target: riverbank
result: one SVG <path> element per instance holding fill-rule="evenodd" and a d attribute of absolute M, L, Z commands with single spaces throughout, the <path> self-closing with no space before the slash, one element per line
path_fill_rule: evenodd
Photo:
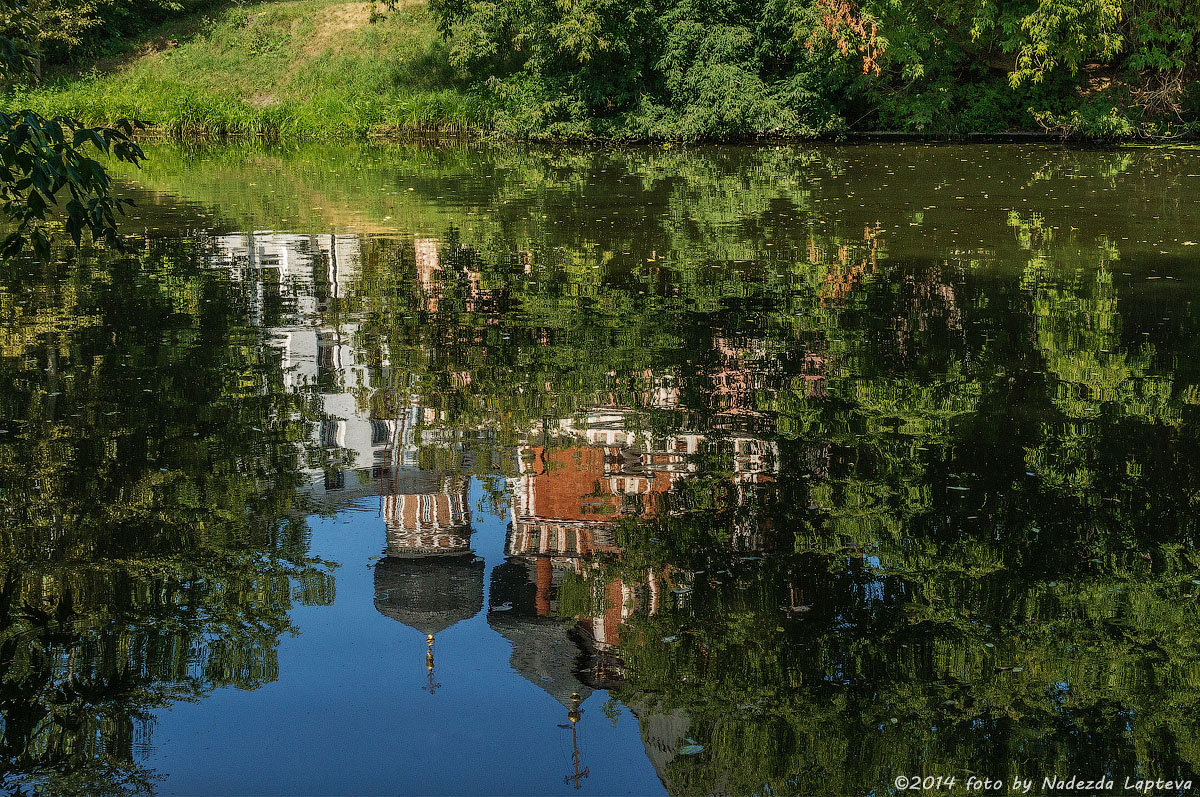
<path fill-rule="evenodd" d="M 959 108 L 934 124 L 881 107 L 874 117 L 853 125 L 845 120 L 855 117 L 830 105 L 805 111 L 783 106 L 773 93 L 751 103 L 751 110 L 714 102 L 666 107 L 645 96 L 633 110 L 607 118 L 584 119 L 570 102 L 550 100 L 511 77 L 481 77 L 455 65 L 451 44 L 440 34 L 435 16 L 424 0 L 399 0 L 391 5 L 333 0 L 286 0 L 282 2 L 239 3 L 172 21 L 112 46 L 99 60 L 48 70 L 39 87 L 12 90 L 1 102 L 8 111 L 30 108 L 45 115 L 67 115 L 96 126 L 132 117 L 151 123 L 146 135 L 191 140 L 249 137 L 296 141 L 500 134 L 509 138 L 627 143 L 651 141 L 796 141 L 825 139 L 879 141 L 1035 141 L 1070 140 L 1108 143 L 1189 140 L 1197 128 L 1192 124 L 1138 125 L 1116 107 L 1095 117 L 1095 107 L 1063 105 L 1059 115 L 1017 109 L 1027 98 L 1014 95 L 1007 111 L 997 110 L 995 88 L 975 87 L 993 103 L 977 114 L 964 99 L 949 104 Z M 928 99 L 896 98 L 882 104 L 917 107 Z"/>
<path fill-rule="evenodd" d="M 439 37 L 426 3 L 401 0 L 390 10 L 371 3 L 346 3 L 333 0 L 294 0 L 230 6 L 214 14 L 189 17 L 154 29 L 83 72 L 49 74 L 39 88 L 11 93 L 4 102 L 9 109 L 30 108 L 47 115 L 70 115 L 91 124 L 106 124 L 122 117 L 151 121 L 153 132 L 186 138 L 252 136 L 336 140 L 416 131 L 451 132 L 481 131 L 490 128 L 491 112 L 488 104 L 467 92 L 465 80 L 450 67 L 445 42 Z"/>

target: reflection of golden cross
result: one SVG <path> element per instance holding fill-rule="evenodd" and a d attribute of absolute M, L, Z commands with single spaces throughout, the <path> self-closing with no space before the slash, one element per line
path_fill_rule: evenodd
<path fill-rule="evenodd" d="M 580 755 L 577 740 L 577 723 L 581 717 L 581 712 L 579 708 L 582 699 L 578 692 L 573 692 L 571 696 L 573 706 L 568 712 L 568 718 L 571 724 L 573 753 L 572 757 L 574 774 L 564 777 L 564 783 L 573 782 L 576 789 L 581 788 L 581 780 L 589 775 L 590 770 L 586 768 L 580 771 Z"/>
<path fill-rule="evenodd" d="M 436 684 L 434 678 L 434 656 L 433 652 L 434 638 L 433 634 L 427 634 L 427 647 L 426 662 L 428 677 L 428 683 L 425 689 L 432 695 L 435 690 L 441 684 Z"/>

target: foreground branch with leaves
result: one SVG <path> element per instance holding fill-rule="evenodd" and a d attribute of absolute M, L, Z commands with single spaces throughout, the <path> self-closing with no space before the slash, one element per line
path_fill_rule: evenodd
<path fill-rule="evenodd" d="M 136 165 L 145 157 L 142 150 L 131 138 L 132 131 L 144 123 L 124 121 L 115 128 L 89 128 L 67 117 L 45 118 L 29 110 L 14 114 L 0 113 L 0 201 L 4 212 L 16 225 L 0 245 L 0 255 L 13 256 L 29 245 L 39 257 L 47 257 L 52 249 L 47 217 L 65 213 L 64 227 L 77 248 L 85 231 L 97 242 L 119 247 L 120 243 L 116 229 L 116 214 L 131 202 L 111 195 L 111 179 L 103 164 L 83 153 L 90 149 Z M 65 192 L 71 198 L 60 206 L 60 196 Z"/>
<path fill-rule="evenodd" d="M 40 259 L 50 257 L 53 224 L 61 222 L 77 248 L 86 230 L 94 241 L 119 247 L 115 216 L 131 201 L 112 196 L 110 176 L 103 164 L 88 154 L 107 155 L 137 166 L 145 155 L 132 138 L 134 130 L 147 126 L 141 121 L 120 120 L 114 127 L 89 127 L 64 115 L 48 118 L 28 109 L 14 113 L 0 113 L 0 207 L 14 226 L 0 244 L 0 256 L 11 257 L 29 246 Z M 17 36 L 0 36 L 0 65 L 6 78 L 28 73 L 34 63 L 28 41 L 29 21 L 21 8 L 9 0 L 0 0 L 0 11 L 16 22 Z M 70 198 L 63 204 L 59 204 L 65 193 Z"/>

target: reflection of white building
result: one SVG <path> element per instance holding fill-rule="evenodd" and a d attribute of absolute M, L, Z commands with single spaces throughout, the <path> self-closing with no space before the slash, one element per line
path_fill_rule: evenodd
<path fill-rule="evenodd" d="M 361 265 L 361 237 L 354 235 L 332 233 L 315 235 L 267 232 L 245 232 L 216 238 L 217 263 L 250 285 L 251 317 L 261 323 L 270 300 L 278 301 L 297 324 L 272 328 L 274 345 L 280 350 L 286 387 L 320 397 L 323 419 L 314 424 L 312 439 L 336 466 L 330 469 L 310 468 L 312 488 L 317 493 L 362 488 L 370 478 L 360 479 L 361 471 L 368 475 L 394 437 L 390 421 L 373 422 L 360 410 L 357 398 L 366 387 L 366 364 L 358 361 L 352 339 L 357 326 L 348 323 L 335 328 L 321 325 L 322 317 L 332 301 L 345 295 L 348 284 Z"/>
<path fill-rule="evenodd" d="M 388 362 L 367 363 L 364 353 L 353 345 L 358 324 L 346 321 L 334 327 L 323 323 L 333 301 L 345 297 L 350 283 L 361 267 L 363 239 L 359 235 L 330 233 L 314 235 L 268 232 L 247 232 L 216 237 L 214 264 L 247 284 L 253 320 L 265 324 L 270 303 L 277 302 L 293 324 L 271 328 L 273 342 L 280 352 L 286 387 L 319 399 L 321 419 L 313 424 L 311 443 L 321 452 L 308 471 L 311 493 L 317 497 L 352 497 L 382 492 L 403 471 L 415 469 L 420 438 L 436 433 L 415 431 L 434 422 L 431 411 L 418 407 L 416 398 L 393 386 L 381 392 L 380 386 L 370 384 L 370 365 L 389 375 Z M 433 276 L 438 270 L 438 241 L 422 238 L 414 243 L 427 288 L 434 289 Z"/>
<path fill-rule="evenodd" d="M 264 306 L 272 293 L 284 300 L 302 317 L 307 318 L 324 311 L 329 299 L 343 295 L 348 281 L 360 269 L 362 240 L 358 235 L 332 233 L 311 235 L 268 232 L 245 232 L 215 237 L 216 265 L 229 269 L 231 273 L 255 285 L 256 290 L 251 297 L 252 318 L 260 319 Z"/>

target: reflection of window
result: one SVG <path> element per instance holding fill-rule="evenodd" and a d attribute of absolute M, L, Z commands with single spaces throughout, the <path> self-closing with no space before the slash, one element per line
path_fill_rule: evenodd
<path fill-rule="evenodd" d="M 686 439 L 677 439 L 674 447 L 676 453 L 687 453 L 687 443 Z"/>
<path fill-rule="evenodd" d="M 338 428 L 341 422 L 337 420 L 327 420 L 321 420 L 320 435 L 320 445 L 324 448 L 332 448 L 337 447 Z"/>
<path fill-rule="evenodd" d="M 421 518 L 423 522 L 428 523 L 432 522 L 432 502 L 428 496 L 422 496 L 421 501 Z"/>
<path fill-rule="evenodd" d="M 371 420 L 371 445 L 376 446 L 381 445 L 387 442 L 388 438 L 388 426 L 386 422 L 378 420 Z"/>
<path fill-rule="evenodd" d="M 337 348 L 337 344 L 336 340 L 332 334 L 324 332 L 317 332 L 317 362 L 318 368 L 325 370 L 332 370 L 337 367 L 336 358 Z"/>
<path fill-rule="evenodd" d="M 326 470 L 324 473 L 324 487 L 326 491 L 340 490 L 345 488 L 345 471 L 340 470 Z"/>

